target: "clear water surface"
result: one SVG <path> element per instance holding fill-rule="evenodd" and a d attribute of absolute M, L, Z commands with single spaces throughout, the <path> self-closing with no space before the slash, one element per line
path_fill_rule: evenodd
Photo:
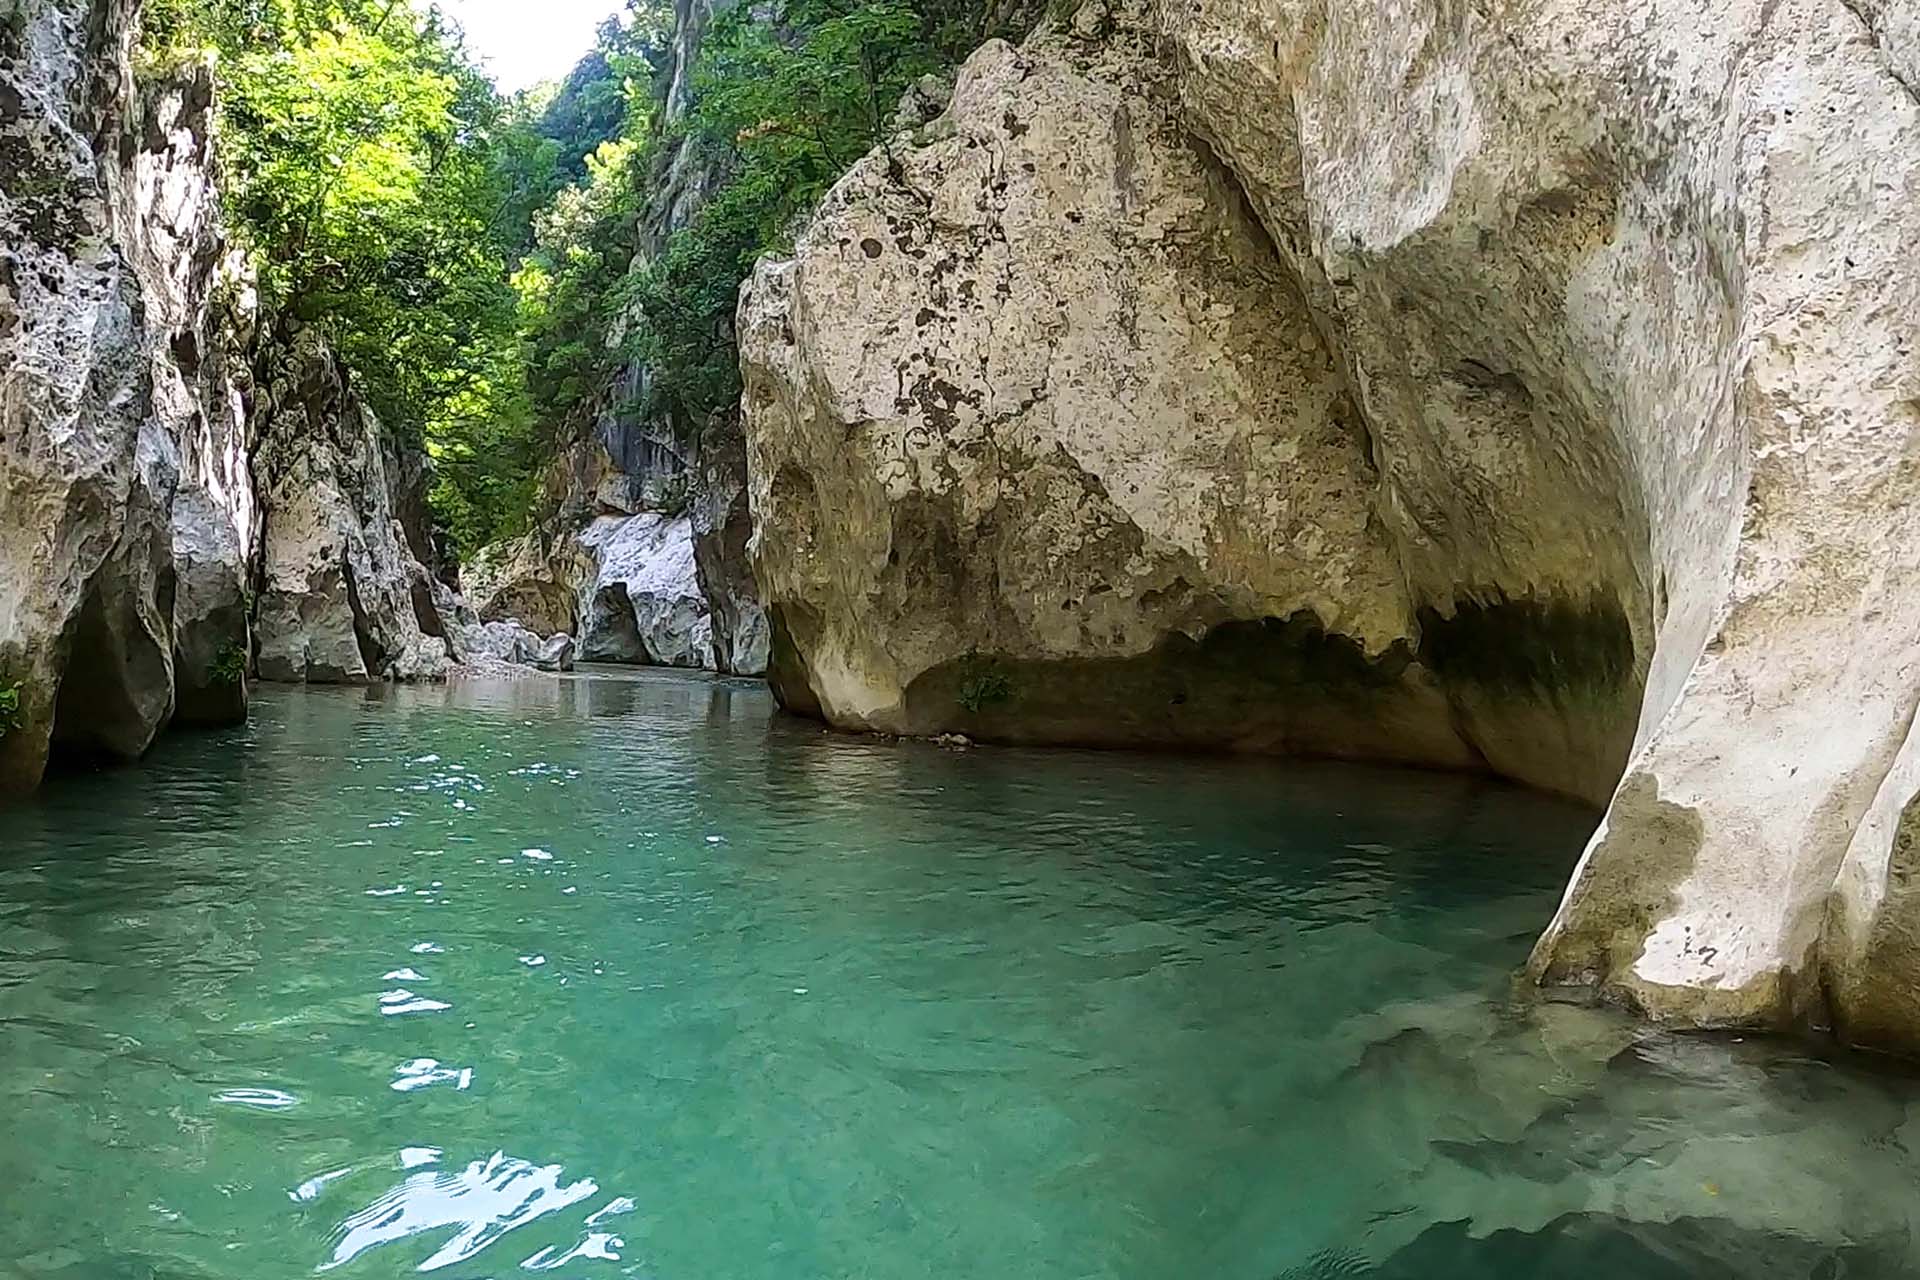
<path fill-rule="evenodd" d="M 1662 1036 L 1600 1011 L 1516 1000 L 1510 977 L 1553 904 L 1591 819 L 1552 801 L 1456 778 L 1271 762 L 936 747 L 845 738 L 779 716 L 756 687 L 645 674 L 421 689 L 266 691 L 247 729 L 169 738 L 142 768 L 62 779 L 0 819 L 0 1276 L 8 1280 L 263 1280 L 293 1276 L 707 1280 L 1304 1280 L 1323 1277 L 1876 1277 L 1920 1274 L 1920 1088 L 1769 1043 Z"/>

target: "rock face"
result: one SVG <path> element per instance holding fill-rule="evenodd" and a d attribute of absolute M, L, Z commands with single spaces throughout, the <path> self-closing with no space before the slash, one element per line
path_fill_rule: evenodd
<path fill-rule="evenodd" d="M 0 794 L 33 789 L 53 753 L 120 760 L 138 758 L 169 723 L 222 723 L 244 718 L 252 641 L 250 595 L 269 541 L 274 568 L 262 606 L 277 675 L 428 676 L 445 669 L 444 642 L 427 635 L 433 600 L 426 576 L 393 528 L 411 498 L 390 477 L 412 475 L 350 404 L 332 419 L 317 412 L 313 369 L 329 362 L 301 347 L 256 390 L 253 365 L 278 349 L 256 335 L 255 300 L 242 263 L 228 250 L 212 175 L 213 74 L 204 64 L 154 70 L 136 88 L 128 62 L 136 4 L 123 0 L 63 4 L 25 0 L 0 15 L 0 688 L 18 688 L 20 708 L 0 730 Z M 312 645 L 289 639 L 289 622 L 310 629 Z M 311 596 L 294 594 L 303 574 Z"/>
<path fill-rule="evenodd" d="M 575 538 L 565 534 L 550 546 L 538 530 L 526 536 L 499 542 L 484 548 L 461 569 L 461 585 L 483 619 L 491 621 L 513 620 L 542 635 L 573 631 L 576 622 L 578 579 L 592 568 L 580 552 Z"/>
<path fill-rule="evenodd" d="M 774 679 L 782 697 L 840 723 L 909 734 L 952 730 L 1005 739 L 1129 745 L 1228 745 L 1472 765 L 1480 749 L 1461 732 L 1438 673 L 1418 658 L 1413 609 L 1373 502 L 1375 478 L 1355 405 L 1300 296 L 1231 180 L 1191 142 L 1168 97 L 1139 91 L 1151 62 L 1137 42 L 1042 38 L 1024 52 L 988 44 L 962 69 L 947 117 L 858 167 L 835 189 L 790 263 L 762 263 L 741 311 L 758 573 L 777 616 Z M 1593 793 L 1606 785 L 1561 766 L 1538 781 Z M 1625 742 L 1583 744 L 1617 770 Z"/>
<path fill-rule="evenodd" d="M 212 146 L 213 77 L 206 64 L 189 64 L 139 89 L 139 145 L 130 164 L 110 172 L 117 237 L 143 286 L 144 317 L 149 333 L 152 414 L 162 434 L 176 445 L 179 481 L 171 509 L 171 539 L 176 586 L 172 617 L 174 719 L 181 724 L 215 725 L 245 719 L 250 626 L 248 564 L 258 544 L 258 511 L 251 483 L 246 398 L 251 389 L 250 351 L 256 303 L 241 261 L 226 246 L 213 179 Z"/>
<path fill-rule="evenodd" d="M 265 513 L 257 621 L 259 672 L 266 680 L 332 682 L 444 678 L 448 667 L 446 642 L 429 593 L 425 607 L 416 608 L 416 582 L 425 575 L 410 551 L 399 517 L 393 465 L 379 425 L 359 397 L 348 390 L 343 368 L 316 331 L 305 328 L 291 333 L 262 364 L 270 370 L 254 406 L 259 439 L 253 463 Z"/>
<path fill-rule="evenodd" d="M 697 470 L 688 503 L 697 580 L 709 606 L 715 670 L 738 675 L 761 675 L 767 671 L 770 646 L 768 619 L 747 551 L 753 527 L 747 487 L 746 443 L 737 418 L 711 425 L 697 453 Z"/>
<path fill-rule="evenodd" d="M 250 606 L 244 578 L 247 560 L 228 511 L 200 492 L 188 490 L 176 497 L 173 515 L 173 547 L 176 588 L 174 607 L 175 717 L 179 723 L 213 725 L 243 721 L 247 712 L 247 682 Z"/>
<path fill-rule="evenodd" d="M 692 519 L 647 512 L 633 515 L 602 515 L 544 552 L 538 532 L 491 548 L 466 570 L 466 579 L 482 618 L 545 636 L 578 631 L 578 656 L 582 661 L 726 670 L 717 653 L 712 601 L 697 569 L 700 543 Z M 764 637 L 758 654 L 747 653 L 740 661 L 764 663 Z"/>
<path fill-rule="evenodd" d="M 485 617 L 514 618 L 544 633 L 580 627 L 583 659 L 705 667 L 732 674 L 759 675 L 766 671 L 768 627 L 746 552 L 752 522 L 747 502 L 744 441 L 736 414 L 722 414 L 706 422 L 682 421 L 652 400 L 648 367 L 637 360 L 622 366 L 573 429 L 544 479 L 544 512 L 533 535 L 485 551 L 463 574 Z M 724 156 L 670 130 L 691 103 L 693 70 L 705 33 L 734 0 L 675 0 L 669 67 L 661 78 L 657 117 L 663 135 L 647 183 L 650 195 L 642 214 L 636 270 L 664 249 L 669 238 L 693 219 L 724 172 Z M 659 544 L 668 558 L 645 575 L 664 581 L 690 572 L 699 602 L 699 637 L 693 633 L 693 607 L 684 601 L 667 611 L 677 619 L 655 637 L 667 658 L 639 656 L 655 650 L 628 633 L 625 605 L 601 596 L 597 528 L 616 517 L 648 518 L 683 525 L 692 538 L 692 558 L 684 561 L 677 537 Z M 639 572 L 627 555 L 620 574 Z"/>
<path fill-rule="evenodd" d="M 90 5 L 18 4 L 0 25 L 0 685 L 19 690 L 20 710 L 0 736 L 0 793 L 35 787 L 53 750 L 119 759 L 138 757 L 175 714 L 178 663 L 189 718 L 225 719 L 244 710 L 244 691 L 209 691 L 207 656 L 223 644 L 246 645 L 245 615 L 230 608 L 250 521 L 243 446 L 231 407 L 234 371 L 216 342 L 216 283 L 223 247 L 207 174 L 209 81 L 204 68 L 188 68 L 146 94 L 136 94 L 125 62 L 133 5 L 100 0 Z"/>
<path fill-rule="evenodd" d="M 1197 0 L 1084 8 L 1066 33 L 974 55 L 946 115 L 855 168 L 784 263 L 762 264 L 741 305 L 756 568 L 773 616 L 773 679 L 786 704 L 846 725 L 1048 741 L 1216 744 L 1470 765 L 1610 804 L 1604 821 L 1532 963 L 1540 983 L 1587 987 L 1679 1024 L 1784 1027 L 1830 1019 L 1853 1041 L 1920 1051 L 1920 903 L 1908 903 L 1920 762 L 1908 735 L 1920 697 L 1920 630 L 1906 617 L 1920 558 L 1911 446 L 1920 423 L 1920 110 L 1909 8 L 1879 0 L 1745 0 L 1484 10 L 1426 0 L 1388 8 L 1356 0 Z"/>
<path fill-rule="evenodd" d="M 629 517 L 602 517 L 581 534 L 580 543 L 593 556 L 598 570 L 581 588 L 581 655 L 585 660 L 713 669 L 715 665 L 712 628 L 706 597 L 696 572 L 694 535 L 690 521 L 646 514 Z"/>

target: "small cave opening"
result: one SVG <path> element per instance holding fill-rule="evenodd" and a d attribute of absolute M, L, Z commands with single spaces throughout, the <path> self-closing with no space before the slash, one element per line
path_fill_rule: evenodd
<path fill-rule="evenodd" d="M 1641 697 L 1641 671 L 1630 622 L 1617 600 L 1598 594 L 1578 601 L 1462 597 L 1446 611 L 1422 610 L 1417 638 L 1395 642 L 1376 654 L 1305 609 L 1287 616 L 1224 621 L 1195 636 L 1172 632 L 1143 654 L 1105 658 L 1039 659 L 975 652 L 930 668 L 908 684 L 903 701 L 906 732 L 958 732 L 981 740 L 1028 744 L 1240 752 L 1411 765 L 1492 774 L 1598 806 L 1625 770 Z M 783 704 L 805 703 L 789 692 Z"/>
<path fill-rule="evenodd" d="M 614 582 L 601 587 L 592 598 L 580 634 L 580 657 L 583 661 L 646 666 L 655 660 L 642 639 L 626 583 Z"/>
<path fill-rule="evenodd" d="M 57 692 L 50 742 L 49 764 L 55 768 L 89 768 L 138 760 L 167 721 L 173 709 L 173 680 L 169 650 L 150 633 L 132 601 L 132 593 L 109 590 L 109 584 L 96 583 L 75 620 L 70 649 Z M 172 612 L 173 582 L 167 574 L 155 604 L 168 615 Z"/>

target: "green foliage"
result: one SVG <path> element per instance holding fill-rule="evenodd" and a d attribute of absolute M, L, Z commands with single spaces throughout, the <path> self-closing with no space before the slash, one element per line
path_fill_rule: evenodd
<path fill-rule="evenodd" d="M 676 518 L 686 514 L 692 497 L 687 476 L 683 473 L 668 477 L 663 483 L 656 501 L 658 510 L 665 515 Z"/>
<path fill-rule="evenodd" d="M 0 740 L 22 728 L 23 700 L 23 683 L 17 680 L 0 686 Z"/>
<path fill-rule="evenodd" d="M 714 23 L 691 81 L 690 109 L 669 129 L 655 121 L 674 10 L 672 0 L 630 0 L 564 82 L 504 99 L 472 64 L 454 30 L 426 0 L 147 0 L 143 45 L 149 67 L 214 51 L 229 217 L 254 259 L 267 309 L 321 326 L 386 428 L 434 457 L 434 514 L 460 554 L 525 529 L 544 460 L 593 406 L 663 417 L 689 433 L 736 407 L 740 390 L 732 320 L 740 284 L 762 253 L 789 248 L 794 228 L 849 165 L 885 138 L 897 99 L 918 75 L 948 67 L 988 32 L 973 0 L 785 0 L 735 5 Z M 666 179 L 693 171 L 718 176 L 701 211 L 660 245 Z M 617 370 L 639 359 L 648 367 L 643 404 L 605 404 Z"/>
<path fill-rule="evenodd" d="M 231 686 L 240 684 L 244 679 L 247 669 L 249 656 L 246 644 L 239 640 L 230 639 L 220 647 L 208 668 L 209 679 L 216 685 Z"/>
<path fill-rule="evenodd" d="M 634 343 L 649 362 L 659 408 L 690 425 L 734 409 L 740 393 L 733 321 L 739 286 L 761 254 L 790 249 L 793 229 L 852 163 L 886 138 L 890 117 L 902 93 L 918 77 L 946 66 L 963 43 L 938 5 L 922 10 L 904 0 L 783 0 L 769 23 L 757 8 L 738 7 L 717 22 L 707 40 L 695 79 L 696 104 L 683 124 L 684 141 L 718 163 L 729 176 L 693 222 L 672 237 L 664 253 L 628 284 L 627 291 L 645 317 Z"/>
<path fill-rule="evenodd" d="M 1012 699 L 1013 690 L 1010 678 L 996 661 L 983 657 L 976 652 L 971 652 L 961 661 L 959 669 L 960 679 L 956 699 L 960 706 L 969 713 L 977 714 L 988 707 L 1004 704 Z"/>
<path fill-rule="evenodd" d="M 151 0 L 143 38 L 150 65 L 206 48 L 216 55 L 225 192 L 231 221 L 252 256 L 268 313 L 293 315 L 317 324 L 341 354 L 381 422 L 405 441 L 425 445 L 447 469 L 438 493 L 452 509 L 441 513 L 459 537 L 480 538 L 516 517 L 531 453 L 531 415 L 518 348 L 518 307 L 508 270 L 522 231 L 501 221 L 510 204 L 505 160 L 526 150 L 514 119 L 435 9 L 420 10 L 409 0 Z"/>
<path fill-rule="evenodd" d="M 587 160 L 586 179 L 561 190 L 535 220 L 536 247 L 513 278 L 519 293 L 528 390 L 543 420 L 557 425 L 605 385 L 619 356 L 609 337 L 622 323 L 622 299 L 619 291 L 637 247 L 638 189 L 636 143 L 623 139 L 601 144 Z"/>
<path fill-rule="evenodd" d="M 648 370 L 646 402 L 613 408 L 667 419 L 689 435 L 715 416 L 735 411 L 740 391 L 734 321 L 739 287 L 760 255 L 791 249 L 793 231 L 851 164 L 885 139 L 898 98 L 918 76 L 950 67 L 987 33 L 977 5 L 961 0 L 788 0 L 732 7 L 708 32 L 692 80 L 692 107 L 669 128 L 655 128 L 636 92 L 643 84 L 635 69 L 662 65 L 663 0 L 630 0 L 629 26 L 616 49 L 609 34 L 569 81 L 582 100 L 573 106 L 557 98 L 543 126 L 556 146 L 564 136 L 576 150 L 614 117 L 606 88 L 590 88 L 598 66 L 620 69 L 629 100 L 620 132 L 583 157 L 578 177 L 535 220 L 536 246 L 518 276 L 529 364 L 528 385 L 538 418 L 553 425 L 575 418 L 606 388 L 619 365 L 639 358 Z M 654 190 L 665 185 L 669 157 L 675 171 L 719 174 L 702 208 L 646 262 L 634 265 L 646 224 L 666 221 Z"/>

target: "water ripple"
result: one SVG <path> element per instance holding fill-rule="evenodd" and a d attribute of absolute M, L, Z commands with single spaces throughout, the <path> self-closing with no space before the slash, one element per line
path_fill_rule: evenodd
<path fill-rule="evenodd" d="M 298 1105 L 299 1100 L 295 1095 L 279 1090 L 256 1088 L 237 1088 L 223 1091 L 213 1096 L 212 1101 L 220 1104 L 235 1105 L 263 1111 L 280 1111 L 290 1109 Z"/>
<path fill-rule="evenodd" d="M 1606 1010 L 1513 1002 L 1511 974 L 1557 901 L 1592 816 L 1459 778 L 1237 761 L 880 745 L 773 718 L 765 691 L 667 677 L 360 690 L 261 690 L 249 728 L 167 738 L 139 768 L 63 777 L 0 821 L 1 1274 L 261 1280 L 320 1266 L 370 1280 L 428 1268 L 457 1280 L 525 1274 L 786 1280 L 832 1276 L 1047 1280 L 1269 1277 L 1344 1260 L 1380 1278 L 1648 1277 L 1647 1249 L 1697 1261 L 1691 1276 L 1920 1276 L 1910 1225 L 1920 1154 L 1920 1088 L 1749 1043 L 1648 1036 Z M 1898 1265 L 1878 1267 L 1852 1241 L 1898 1249 Z"/>
<path fill-rule="evenodd" d="M 540 1165 L 497 1151 L 483 1161 L 474 1161 L 457 1172 L 427 1171 L 413 1173 L 364 1208 L 346 1218 L 333 1232 L 336 1242 L 330 1259 L 317 1268 L 323 1272 L 338 1268 L 371 1250 L 433 1232 L 451 1230 L 454 1234 L 416 1268 L 427 1273 L 473 1259 L 511 1231 L 597 1195 L 599 1187 L 590 1177 L 563 1183 L 564 1169 L 560 1164 Z"/>

